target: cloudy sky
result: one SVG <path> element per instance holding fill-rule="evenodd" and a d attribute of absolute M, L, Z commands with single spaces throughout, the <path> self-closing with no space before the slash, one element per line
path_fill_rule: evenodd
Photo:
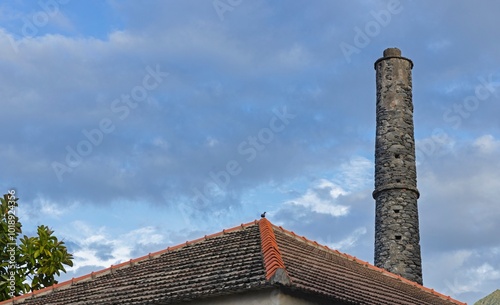
<path fill-rule="evenodd" d="M 374 215 L 373 185 L 375 122 L 375 74 L 373 64 L 387 47 L 397 47 L 414 62 L 413 77 L 415 126 L 424 284 L 469 304 L 500 287 L 500 118 L 500 43 L 497 36 L 499 3 L 494 1 L 285 1 L 242 0 L 172 1 L 116 1 L 20 0 L 0 3 L 0 101 L 3 111 L 0 128 L 3 145 L 0 150 L 1 186 L 5 192 L 12 188 L 21 199 L 18 211 L 26 234 L 34 234 L 37 225 L 44 224 L 53 228 L 75 255 L 75 265 L 61 280 L 84 274 L 179 243 L 259 218 L 264 210 L 273 223 L 373 263 Z"/>

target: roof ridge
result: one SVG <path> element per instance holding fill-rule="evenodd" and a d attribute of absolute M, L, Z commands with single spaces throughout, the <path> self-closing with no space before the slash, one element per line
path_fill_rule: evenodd
<path fill-rule="evenodd" d="M 26 299 L 38 295 L 48 293 L 64 287 L 69 287 L 74 284 L 80 282 L 91 279 L 94 279 L 99 276 L 111 273 L 115 270 L 132 266 L 141 261 L 154 258 L 163 254 L 171 252 L 202 241 L 224 235 L 224 234 L 241 230 L 252 225 L 256 225 L 260 221 L 254 220 L 255 221 L 240 224 L 239 226 L 232 227 L 203 237 L 191 240 L 174 246 L 170 246 L 165 249 L 161 250 L 127 261 L 115 265 L 111 265 L 110 267 L 93 272 L 59 283 L 12 298 L 0 302 L 0 305 L 17 304 L 18 300 Z"/>
<path fill-rule="evenodd" d="M 318 243 L 303 236 L 299 236 L 292 231 L 284 229 L 282 226 L 278 226 L 273 224 L 269 222 L 272 227 L 290 235 L 298 239 L 302 240 L 311 245 L 317 248 L 323 249 L 333 254 L 341 256 L 358 263 L 368 268 L 394 278 L 396 278 L 405 283 L 444 299 L 460 305 L 467 305 L 467 303 L 461 302 L 455 299 L 450 296 L 445 295 L 438 292 L 433 289 L 429 288 L 415 282 L 402 277 L 386 270 L 373 265 L 368 262 L 355 257 L 348 254 Z"/>
<path fill-rule="evenodd" d="M 266 279 L 272 283 L 280 283 L 286 285 L 290 284 L 291 282 L 290 278 L 286 270 L 282 256 L 277 243 L 273 228 L 273 226 L 266 218 L 262 218 L 259 222 L 259 227 L 261 239 L 261 245 L 265 269 L 266 273 Z"/>
<path fill-rule="evenodd" d="M 253 225 L 259 225 L 261 244 L 261 249 L 263 256 L 266 278 L 271 284 L 278 283 L 284 285 L 289 285 L 291 281 L 285 266 L 274 232 L 275 229 L 285 233 L 303 241 L 315 247 L 346 258 L 375 271 L 377 271 L 387 276 L 400 280 L 400 281 L 443 299 L 459 305 L 468 305 L 434 290 L 383 269 L 350 255 L 320 244 L 303 236 L 299 236 L 292 231 L 287 230 L 282 227 L 273 224 L 265 218 L 246 223 L 208 235 L 154 252 L 125 262 L 78 277 L 38 290 L 0 302 L 0 305 L 17 304 L 19 300 L 27 299 L 62 289 L 70 287 L 74 284 L 88 280 L 92 280 L 100 276 L 111 273 L 115 270 L 132 266 L 139 262 L 154 258 L 166 253 L 168 253 L 205 240 L 221 236 L 227 233 L 239 231 Z"/>

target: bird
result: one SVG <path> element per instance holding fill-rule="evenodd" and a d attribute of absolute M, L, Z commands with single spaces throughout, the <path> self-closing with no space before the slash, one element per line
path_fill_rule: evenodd
<path fill-rule="evenodd" d="M 264 211 L 261 215 L 261 218 L 265 218 L 266 211 L 265 213 Z"/>

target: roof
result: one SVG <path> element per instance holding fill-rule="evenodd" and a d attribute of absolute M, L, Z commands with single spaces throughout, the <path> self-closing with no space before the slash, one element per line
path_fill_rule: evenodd
<path fill-rule="evenodd" d="M 92 304 L 165 304 L 260 289 L 279 287 L 288 291 L 295 291 L 353 304 L 431 304 L 436 305 L 465 304 L 351 256 L 318 244 L 275 225 L 264 219 L 245 224 L 172 247 L 96 272 L 2 302 L 0 305 L 13 304 L 33 305 Z"/>

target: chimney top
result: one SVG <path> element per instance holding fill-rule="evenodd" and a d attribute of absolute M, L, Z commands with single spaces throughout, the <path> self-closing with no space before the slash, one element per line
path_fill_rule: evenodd
<path fill-rule="evenodd" d="M 377 65 L 380 61 L 393 58 L 408 60 L 406 61 L 410 62 L 410 69 L 414 68 L 413 67 L 413 63 L 410 59 L 401 56 L 401 50 L 397 48 L 386 48 L 383 53 L 383 57 L 380 58 L 375 62 L 374 66 L 375 70 L 377 69 Z"/>
<path fill-rule="evenodd" d="M 383 55 L 385 57 L 401 57 L 401 50 L 397 48 L 388 48 L 384 50 Z"/>

